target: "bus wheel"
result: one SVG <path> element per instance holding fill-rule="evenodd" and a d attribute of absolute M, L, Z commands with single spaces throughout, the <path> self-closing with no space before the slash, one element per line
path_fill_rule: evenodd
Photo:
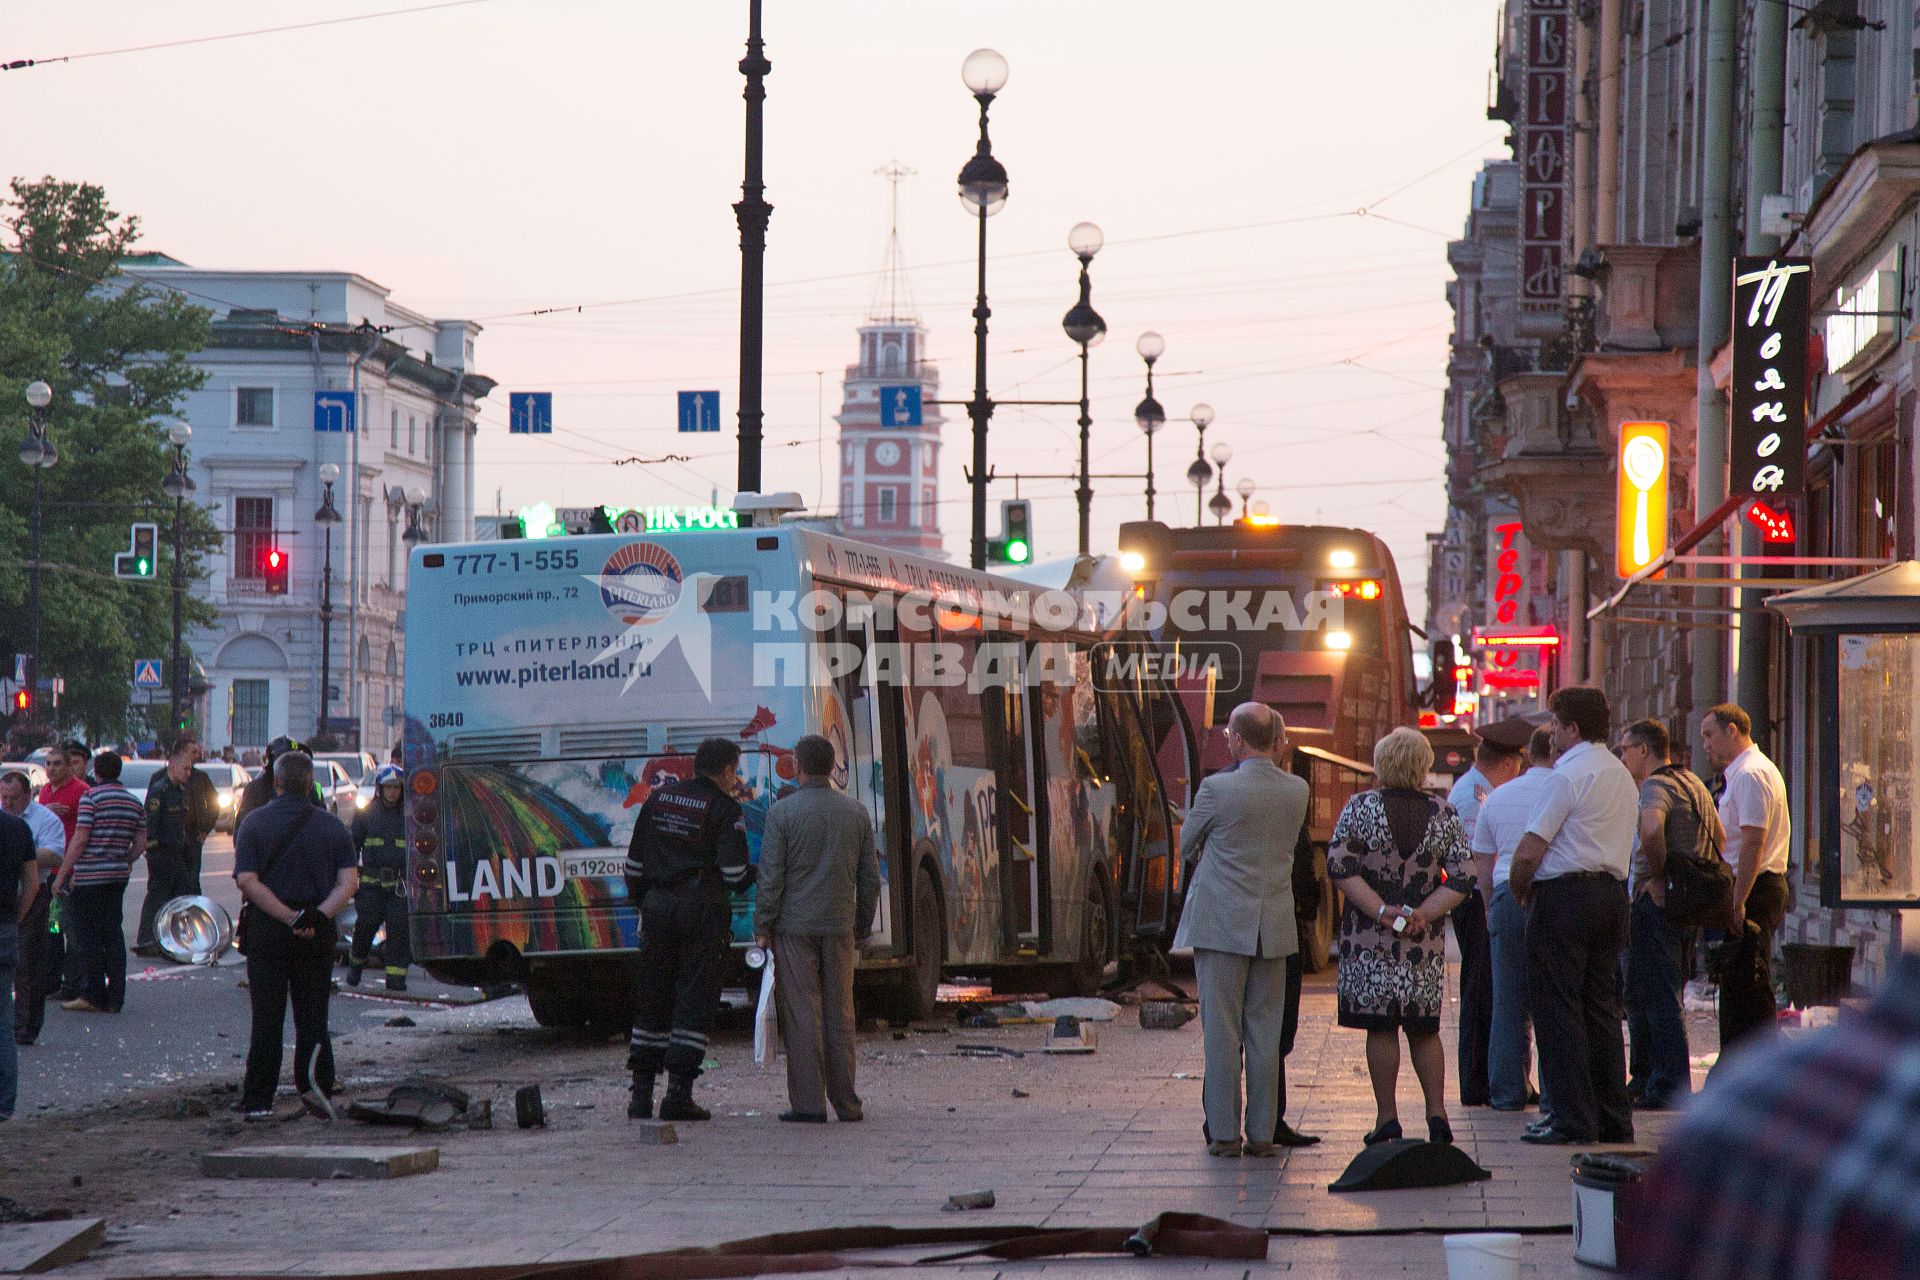
<path fill-rule="evenodd" d="M 915 873 L 911 905 L 913 952 L 905 968 L 896 971 L 874 994 L 872 1012 L 895 1023 L 905 1023 L 931 1018 L 935 1013 L 938 988 L 942 976 L 946 943 L 944 911 L 932 873 L 924 866 Z"/>
<path fill-rule="evenodd" d="M 1069 994 L 1077 996 L 1098 996 L 1104 981 L 1107 967 L 1114 959 L 1113 919 L 1109 901 L 1110 891 L 1106 875 L 1097 868 L 1091 876 L 1083 911 L 1081 948 L 1079 957 L 1069 965 L 1067 985 Z"/>
<path fill-rule="evenodd" d="M 576 1029 L 588 1025 L 591 1012 L 590 1002 L 573 972 L 565 966 L 537 965 L 532 969 L 525 987 L 529 1005 L 536 1022 L 543 1027 L 559 1029 Z"/>

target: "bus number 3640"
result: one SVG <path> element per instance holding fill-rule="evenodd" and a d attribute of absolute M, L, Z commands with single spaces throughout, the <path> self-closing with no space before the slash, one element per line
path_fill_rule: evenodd
<path fill-rule="evenodd" d="M 460 712 L 451 712 L 447 713 L 431 713 L 429 719 L 429 728 L 458 727 L 463 725 L 464 713 Z"/>

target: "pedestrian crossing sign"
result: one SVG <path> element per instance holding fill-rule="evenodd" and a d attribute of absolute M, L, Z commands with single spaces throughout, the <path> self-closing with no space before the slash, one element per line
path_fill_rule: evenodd
<path fill-rule="evenodd" d="M 133 682 L 137 689 L 158 689 L 164 686 L 161 661 L 156 659 L 135 660 Z"/>

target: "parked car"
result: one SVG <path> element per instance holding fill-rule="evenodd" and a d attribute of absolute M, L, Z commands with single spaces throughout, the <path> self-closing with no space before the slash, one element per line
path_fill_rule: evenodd
<path fill-rule="evenodd" d="M 375 758 L 371 752 L 321 752 L 313 755 L 317 767 L 324 761 L 339 764 L 348 777 L 356 786 L 369 779 L 377 767 Z"/>
<path fill-rule="evenodd" d="M 163 760 L 125 760 L 119 780 L 144 807 L 147 791 L 155 778 L 167 768 L 167 762 Z"/>
<path fill-rule="evenodd" d="M 36 797 L 40 788 L 45 785 L 48 779 L 45 769 L 39 763 L 25 762 L 0 762 L 0 774 L 17 771 L 26 774 L 30 781 L 32 792 Z"/>
<path fill-rule="evenodd" d="M 255 774 L 242 765 L 218 760 L 208 760 L 196 766 L 197 770 L 207 775 L 214 784 L 219 797 L 220 813 L 215 830 L 230 833 L 234 828 L 234 818 L 246 786 Z"/>
<path fill-rule="evenodd" d="M 325 797 L 328 809 L 343 821 L 351 821 L 357 806 L 358 786 L 337 759 L 323 756 L 315 760 L 315 779 Z"/>

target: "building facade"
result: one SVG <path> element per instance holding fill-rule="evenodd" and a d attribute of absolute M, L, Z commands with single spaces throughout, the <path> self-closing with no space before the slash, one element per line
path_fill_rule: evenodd
<path fill-rule="evenodd" d="M 1693 0 L 1508 0 L 1496 55 L 1491 117 L 1509 122 L 1513 161 L 1491 162 L 1477 181 L 1466 238 L 1454 244 L 1456 331 L 1444 430 L 1450 454 L 1448 524 L 1433 540 L 1434 626 L 1447 635 L 1492 621 L 1485 549 L 1509 511 L 1549 562 L 1541 610 L 1558 639 L 1546 684 L 1592 682 L 1608 690 L 1619 723 L 1649 715 L 1693 743 L 1706 707 L 1734 700 L 1754 718 L 1756 738 L 1789 779 L 1796 903 L 1782 940 L 1853 946 L 1856 979 L 1873 985 L 1900 941 L 1920 947 L 1920 919 L 1899 909 L 1841 908 L 1820 896 L 1823 849 L 1839 837 L 1819 830 L 1822 719 L 1811 642 L 1793 637 L 1765 604 L 1775 589 L 1843 579 L 1915 552 L 1915 343 L 1908 340 L 1914 293 L 1911 253 L 1920 229 L 1920 95 L 1913 6 L 1889 0 L 1833 0 L 1799 7 L 1757 0 L 1730 5 L 1732 59 L 1713 60 L 1715 7 Z M 1811 269 L 1805 440 L 1803 489 L 1728 498 L 1733 257 L 1742 253 L 1803 259 Z M 1619 443 L 1627 423 L 1665 424 L 1666 550 L 1660 576 L 1621 576 Z M 1508 333 L 1486 305 L 1490 263 L 1514 263 Z M 1487 178 L 1508 164 L 1518 170 L 1512 230 L 1496 219 Z M 1880 795 L 1913 795 L 1911 778 L 1874 779 Z M 1790 521 L 1790 542 L 1763 540 Z M 1478 674 L 1492 654 L 1471 653 Z"/>
<path fill-rule="evenodd" d="M 926 331 L 912 318 L 889 316 L 872 320 L 859 329 L 860 358 L 847 368 L 843 388 L 843 406 L 835 418 L 840 427 L 839 525 L 844 535 L 922 556 L 946 558 L 939 521 L 938 471 L 942 414 L 931 402 L 938 397 L 938 371 L 926 355 Z M 916 387 L 923 407 L 919 425 L 892 425 L 901 415 L 882 403 L 886 388 Z"/>
<path fill-rule="evenodd" d="M 237 272 L 197 269 L 157 256 L 128 263 L 130 276 L 177 291 L 214 312 L 211 342 L 192 360 L 207 375 L 204 387 L 184 398 L 180 415 L 194 428 L 188 454 L 195 495 L 224 536 L 200 586 L 220 615 L 214 625 L 185 637 L 210 689 L 195 711 L 202 738 L 211 749 L 257 750 L 282 733 L 312 741 L 326 730 L 341 747 L 362 747 L 381 755 L 400 734 L 408 542 L 473 536 L 473 454 L 478 406 L 494 383 L 473 371 L 478 324 L 432 319 L 394 303 L 386 287 L 346 272 Z M 339 523 L 321 523 L 323 465 L 340 468 L 331 496 Z M 320 604 L 330 564 L 332 623 L 323 629 Z M 287 558 L 283 587 L 270 558 L 275 551 Z M 330 669 L 322 684 L 322 648 Z"/>

